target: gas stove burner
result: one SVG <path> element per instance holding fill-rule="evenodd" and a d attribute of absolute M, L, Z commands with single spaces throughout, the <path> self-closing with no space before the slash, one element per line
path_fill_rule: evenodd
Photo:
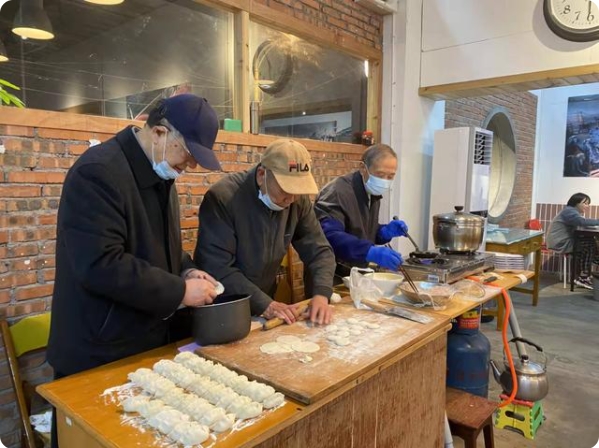
<path fill-rule="evenodd" d="M 430 265 L 441 266 L 445 265 L 450 262 L 446 259 L 438 257 L 432 258 L 422 258 L 412 257 L 407 260 L 407 262 L 416 265 Z"/>
<path fill-rule="evenodd" d="M 475 256 L 479 254 L 479 252 L 475 251 L 452 251 L 444 249 L 441 249 L 440 252 L 444 255 L 448 255 L 465 256 L 470 257 Z"/>
<path fill-rule="evenodd" d="M 414 251 L 409 254 L 410 258 L 417 259 L 431 259 L 435 258 L 440 255 L 439 254 L 438 252 L 426 251 Z"/>

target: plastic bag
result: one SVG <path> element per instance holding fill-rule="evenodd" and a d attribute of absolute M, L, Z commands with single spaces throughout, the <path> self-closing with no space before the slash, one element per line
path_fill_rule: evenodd
<path fill-rule="evenodd" d="M 383 296 L 382 292 L 374 283 L 371 278 L 365 276 L 364 274 L 373 273 L 375 270 L 368 268 L 364 268 L 352 267 L 350 273 L 349 289 L 351 298 L 356 308 L 364 307 L 361 304 L 363 299 L 377 301 Z"/>

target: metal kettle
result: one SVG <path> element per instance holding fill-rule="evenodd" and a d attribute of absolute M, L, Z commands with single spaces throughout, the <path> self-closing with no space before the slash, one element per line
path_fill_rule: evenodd
<path fill-rule="evenodd" d="M 508 342 L 519 342 L 527 344 L 535 348 L 542 356 L 542 362 L 532 362 L 524 350 L 519 350 L 519 356 L 513 359 L 518 383 L 517 399 L 534 402 L 542 399 L 547 395 L 549 388 L 546 370 L 547 358 L 542 348 L 536 344 L 526 339 L 520 337 L 516 337 Z M 495 363 L 492 359 L 490 363 L 495 379 L 502 387 L 505 393 L 509 395 L 512 391 L 512 378 L 508 361 L 504 356 L 504 370 L 500 371 Z"/>

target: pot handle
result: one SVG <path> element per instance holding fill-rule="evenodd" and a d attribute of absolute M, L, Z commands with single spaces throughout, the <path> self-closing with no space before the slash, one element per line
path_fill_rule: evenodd
<path fill-rule="evenodd" d="M 522 342 L 532 346 L 536 348 L 539 352 L 543 352 L 543 348 L 529 340 L 521 337 L 514 337 L 508 342 Z"/>

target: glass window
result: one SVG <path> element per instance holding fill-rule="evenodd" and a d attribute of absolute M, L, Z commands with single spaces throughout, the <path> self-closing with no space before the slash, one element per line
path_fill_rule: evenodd
<path fill-rule="evenodd" d="M 321 47 L 292 35 L 271 29 L 253 22 L 250 29 L 250 92 L 253 109 L 259 104 L 260 115 L 259 132 L 266 134 L 330 141 L 350 142 L 366 128 L 367 87 L 368 81 L 364 61 L 334 50 Z"/>
<path fill-rule="evenodd" d="M 0 65 L 0 77 L 20 86 L 23 91 L 20 95 L 28 108 L 33 108 L 126 118 L 134 118 L 143 113 L 151 103 L 160 98 L 178 93 L 190 92 L 207 98 L 217 111 L 221 119 L 232 116 L 233 57 L 232 14 L 187 0 L 128 0 L 117 6 L 103 6 L 78 0 L 62 0 L 58 2 L 44 1 L 46 11 L 53 26 L 55 38 L 49 41 L 24 40 L 10 32 L 19 1 L 10 1 L 0 10 L 1 38 L 5 44 L 10 60 Z"/>

